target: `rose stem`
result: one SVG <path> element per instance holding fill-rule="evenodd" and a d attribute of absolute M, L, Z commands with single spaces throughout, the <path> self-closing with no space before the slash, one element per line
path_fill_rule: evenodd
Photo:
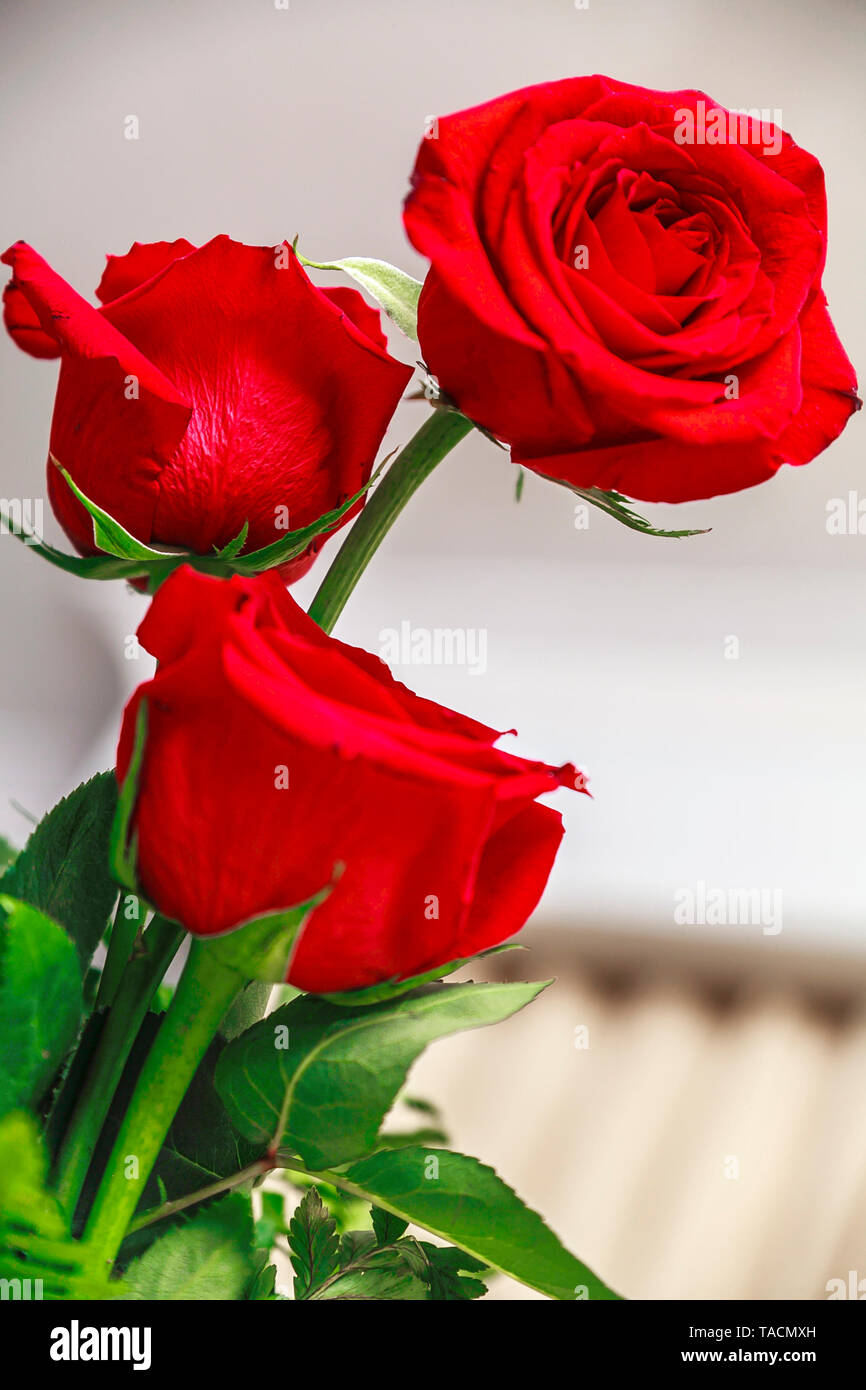
<path fill-rule="evenodd" d="M 222 960 L 218 942 L 208 943 L 195 939 L 170 1006 L 146 1058 L 90 1212 L 83 1239 L 110 1263 L 114 1262 L 168 1130 L 196 1070 L 225 1015 L 246 980 Z M 134 1158 L 131 1175 L 126 1171 Z"/>
<path fill-rule="evenodd" d="M 134 897 L 134 911 L 131 917 L 126 914 L 127 895 L 121 891 L 112 924 L 105 961 L 101 973 L 93 1010 L 99 1012 L 109 1008 L 114 1001 L 125 969 L 133 954 L 135 945 L 147 914 L 145 906 L 140 898 Z"/>
<path fill-rule="evenodd" d="M 173 1003 L 147 1058 L 91 1212 L 85 1238 L 104 1249 L 108 1260 L 114 1260 L 159 1150 L 198 1063 L 244 981 L 221 965 L 216 955 L 204 956 L 201 943 L 194 943 Z M 420 484 L 474 426 L 458 411 L 438 409 L 427 419 L 393 463 L 348 534 L 313 600 L 309 613 L 325 632 L 331 631 L 359 579 L 387 531 Z M 149 995 L 135 1027 L 130 1029 L 126 1047 L 99 1114 L 92 1100 L 83 1105 L 92 1088 L 92 1077 L 79 1104 L 61 1154 L 61 1194 L 68 1204 L 77 1201 L 111 1098 L 149 1000 Z M 78 1107 L 94 1112 L 85 1134 L 78 1137 Z M 201 980 L 214 972 L 221 979 L 225 994 L 216 989 L 201 989 Z M 131 1156 L 138 1158 L 138 1177 L 125 1178 L 124 1160 Z M 114 1014 L 122 1016 L 120 993 L 105 1030 Z"/>
<path fill-rule="evenodd" d="M 436 409 L 401 452 L 372 492 L 369 500 L 347 535 L 311 604 L 309 614 L 325 632 L 331 632 L 357 582 L 384 536 L 410 497 L 444 457 L 473 427 L 472 422 L 455 410 Z"/>
<path fill-rule="evenodd" d="M 133 953 L 120 980 L 114 1001 L 109 1011 L 81 1093 L 78 1097 L 61 1145 L 55 1167 L 58 1195 L 71 1220 L 74 1214 L 100 1134 L 125 1065 L 150 1003 L 182 940 L 183 932 L 180 926 L 156 915 L 143 935 L 141 950 Z"/>

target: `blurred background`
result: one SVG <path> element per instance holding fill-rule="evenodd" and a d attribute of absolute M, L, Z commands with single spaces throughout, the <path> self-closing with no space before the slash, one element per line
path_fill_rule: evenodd
<path fill-rule="evenodd" d="M 831 1279 L 866 1297 L 866 963 L 864 534 L 828 532 L 828 509 L 861 501 L 862 419 L 816 462 L 737 496 L 646 512 L 657 525 L 712 526 L 711 534 L 675 542 L 636 535 L 596 512 L 580 530 L 571 493 L 528 475 L 520 503 L 507 454 L 472 436 L 433 475 L 377 554 L 336 633 L 377 652 L 390 628 L 466 628 L 484 635 L 483 662 L 394 668 L 412 688 L 518 734 L 515 750 L 554 762 L 574 759 L 589 772 L 594 798 L 557 794 L 569 830 L 545 898 L 524 938 L 532 953 L 508 953 L 501 969 L 558 980 L 533 1007 L 505 1025 L 438 1044 L 417 1066 L 411 1086 L 443 1105 L 455 1145 L 492 1162 L 606 1280 L 632 1298 L 826 1298 Z M 700 87 L 726 107 L 782 109 L 784 126 L 826 166 L 831 243 L 825 285 L 837 329 L 855 365 L 864 361 L 863 8 L 856 0 L 727 0 L 363 0 L 78 0 L 3 0 L 0 12 L 3 244 L 26 238 L 84 295 L 92 295 L 106 256 L 136 241 L 229 235 L 259 245 L 295 237 L 309 258 L 377 255 L 421 277 L 425 266 L 404 240 L 399 210 L 427 118 L 536 81 L 598 71 L 654 88 Z M 21 844 L 35 818 L 87 774 L 112 764 L 120 707 L 151 664 L 126 656 L 144 601 L 121 586 L 70 580 L 8 536 L 0 538 L 4 659 L 0 673 L 0 833 Z M 41 497 L 56 364 L 33 361 L 0 342 L 4 497 Z M 757 904 L 742 925 L 702 924 L 700 902 L 718 892 Z M 385 449 L 406 441 L 427 406 L 404 403 Z M 328 564 L 328 549 L 294 595 L 307 603 Z M 410 362 L 418 352 L 394 332 L 392 350 Z M 533 1296 L 503 1280 L 495 1297 Z M 127 116 L 138 116 L 139 139 L 124 138 Z"/>

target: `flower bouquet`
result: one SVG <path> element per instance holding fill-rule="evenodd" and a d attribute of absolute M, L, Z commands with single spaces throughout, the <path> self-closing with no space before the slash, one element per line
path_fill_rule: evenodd
<path fill-rule="evenodd" d="M 858 404 L 853 370 L 832 328 L 821 284 L 827 242 L 822 167 L 773 122 L 724 110 L 696 91 L 655 92 L 596 75 L 534 86 L 427 124 L 405 208 L 406 233 L 431 264 L 423 285 L 380 259 L 310 260 L 297 242 L 254 248 L 228 239 L 144 243 L 109 259 L 92 305 L 23 242 L 6 251 L 5 326 L 24 352 L 61 361 L 47 465 L 48 499 L 75 552 L 56 549 L 9 503 L 3 528 L 71 577 L 124 581 L 151 597 L 137 638 L 157 664 L 122 713 L 116 766 L 77 788 L 41 821 L 21 851 L 5 845 L 0 901 L 0 1279 L 19 1296 L 61 1300 L 473 1300 L 502 1272 L 555 1300 L 617 1299 L 485 1161 L 451 1150 L 433 1107 L 404 1090 L 414 1060 L 439 1037 L 508 1019 L 551 983 L 448 981 L 462 967 L 509 946 L 540 900 L 563 832 L 560 814 L 541 799 L 561 788 L 587 795 L 587 776 L 568 760 L 554 766 L 509 752 L 500 732 L 404 687 L 379 658 L 330 635 L 376 547 L 430 471 L 473 429 L 502 449 L 502 466 L 535 471 L 636 532 L 675 539 L 698 532 L 654 529 L 633 503 L 686 501 L 744 488 L 811 459 L 835 439 Z M 415 369 L 388 350 L 381 310 L 421 360 L 417 432 L 396 456 L 376 465 L 385 431 Z M 307 613 L 290 594 L 330 535 L 346 534 Z M 415 1116 L 415 1129 L 382 1128 L 399 1097 Z M 341 288 L 318 288 L 316 270 L 344 271 Z M 74 1356 L 61 1336 L 51 1356 Z"/>

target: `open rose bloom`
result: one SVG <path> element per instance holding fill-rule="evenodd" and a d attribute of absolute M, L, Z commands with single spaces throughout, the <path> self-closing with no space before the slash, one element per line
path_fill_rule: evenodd
<path fill-rule="evenodd" d="M 110 257 L 97 291 L 98 309 L 82 298 L 29 246 L 18 242 L 1 258 L 14 269 L 3 303 L 7 330 L 33 356 L 62 358 L 49 450 L 84 493 L 140 541 L 206 555 L 234 540 L 248 522 L 247 552 L 260 549 L 313 522 L 358 492 L 369 478 L 380 442 L 412 371 L 389 356 L 377 312 L 352 288 L 321 290 L 312 284 L 289 246 L 249 247 L 220 236 L 198 249 L 185 240 L 135 245 L 126 256 Z M 48 485 L 52 507 L 80 553 L 94 554 L 92 521 L 57 469 L 49 464 Z M 325 536 L 284 567 L 284 578 L 295 579 L 308 569 Z"/>
<path fill-rule="evenodd" d="M 547 477 L 582 488 L 613 489 L 642 500 L 676 502 L 740 489 L 770 478 L 783 463 L 805 464 L 837 437 L 857 404 L 854 372 L 831 324 L 820 284 L 826 254 L 827 215 L 822 166 L 782 131 L 757 121 L 744 124 L 697 91 L 657 92 L 594 75 L 533 86 L 441 119 L 419 151 L 404 219 L 412 244 L 432 261 L 419 304 L 419 339 L 426 363 L 444 392 L 472 419 L 511 446 L 513 460 Z"/>

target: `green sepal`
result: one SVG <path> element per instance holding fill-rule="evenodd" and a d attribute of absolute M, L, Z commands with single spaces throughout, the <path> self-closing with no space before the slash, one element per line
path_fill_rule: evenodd
<path fill-rule="evenodd" d="M 93 527 L 94 544 L 104 553 L 95 557 L 73 557 L 40 543 L 31 547 L 51 562 L 82 577 L 105 578 L 148 579 L 151 592 L 178 566 L 188 564 L 199 571 L 225 577 L 235 573 L 251 575 L 276 567 L 300 556 L 317 536 L 333 529 L 370 489 L 389 460 L 390 454 L 354 494 L 303 528 L 285 533 L 280 539 L 256 551 L 239 554 L 248 539 L 249 521 L 245 522 L 240 532 L 223 547 L 208 555 L 184 551 L 161 551 L 146 545 L 130 534 L 116 519 L 86 496 L 67 471 L 56 459 L 51 458 L 72 493 L 89 514 Z"/>
<path fill-rule="evenodd" d="M 216 551 L 216 558 L 223 560 L 234 558 L 242 549 L 247 539 L 249 531 L 249 522 L 246 520 L 241 530 L 235 538 L 226 544 L 223 548 Z"/>
<path fill-rule="evenodd" d="M 246 979 L 278 984 L 285 983 L 304 924 L 311 912 L 327 898 L 339 873 L 339 865 L 331 882 L 306 902 L 292 907 L 262 914 L 239 924 L 223 934 L 207 938 L 207 948 L 217 955 L 222 964 L 236 971 Z"/>
<path fill-rule="evenodd" d="M 160 551 L 146 545 L 133 536 L 114 518 L 84 494 L 61 463 L 51 454 L 51 461 L 58 469 L 70 490 L 89 515 L 92 522 L 94 543 L 99 550 L 118 559 L 146 565 L 175 558 L 171 552 Z"/>
<path fill-rule="evenodd" d="M 654 527 L 642 517 L 632 510 L 633 505 L 629 499 L 614 491 L 605 491 L 595 488 L 583 489 L 572 486 L 570 490 L 627 527 L 643 534 L 661 538 L 684 538 L 708 533 L 711 528 L 670 530 Z"/>
<path fill-rule="evenodd" d="M 137 710 L 132 752 L 128 768 L 118 795 L 117 806 L 112 825 L 109 849 L 109 861 L 114 877 L 118 883 L 140 897 L 137 879 L 137 832 L 130 831 L 137 798 L 139 777 L 146 743 L 148 717 L 146 700 L 142 697 Z"/>
<path fill-rule="evenodd" d="M 134 562 L 123 560 L 107 555 L 81 557 L 66 553 L 37 538 L 36 534 L 11 525 L 7 512 L 0 507 L 0 521 L 28 547 L 54 566 L 79 577 L 102 580 L 122 578 L 130 579 L 147 572 Z"/>
<path fill-rule="evenodd" d="M 301 255 L 295 247 L 295 253 L 303 266 L 328 271 L 340 271 L 347 274 L 366 290 L 405 335 L 413 341 L 418 341 L 417 312 L 422 283 L 389 263 L 377 259 L 353 257 L 327 262 L 316 262 Z"/>
<path fill-rule="evenodd" d="M 527 949 L 519 943 L 506 943 L 481 952 L 477 955 L 456 959 L 415 976 L 387 981 L 380 984 L 356 990 L 323 994 L 319 996 L 330 1003 L 347 1008 L 365 1007 L 398 997 L 425 984 L 442 979 L 474 961 L 507 951 Z"/>

